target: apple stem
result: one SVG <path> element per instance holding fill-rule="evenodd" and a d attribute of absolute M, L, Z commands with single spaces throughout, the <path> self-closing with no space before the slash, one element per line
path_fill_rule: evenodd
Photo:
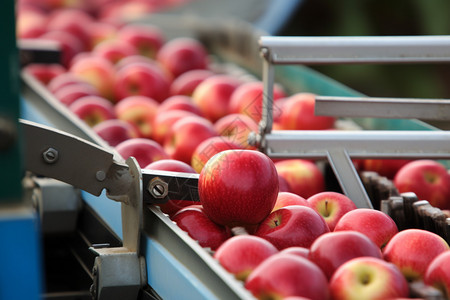
<path fill-rule="evenodd" d="M 237 227 L 233 227 L 232 226 L 231 231 L 234 236 L 241 235 L 247 235 L 249 234 L 247 230 L 244 227 L 240 226 L 235 226 Z"/>

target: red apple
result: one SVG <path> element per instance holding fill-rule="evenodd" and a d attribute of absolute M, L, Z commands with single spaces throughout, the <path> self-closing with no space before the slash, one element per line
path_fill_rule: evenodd
<path fill-rule="evenodd" d="M 96 45 L 92 50 L 92 52 L 94 55 L 102 57 L 110 61 L 111 63 L 116 64 L 122 59 L 129 56 L 137 55 L 137 50 L 131 45 L 123 41 L 115 39 L 106 40 Z"/>
<path fill-rule="evenodd" d="M 292 247 L 285 248 L 280 251 L 280 253 L 284 253 L 297 255 L 308 259 L 309 253 L 309 248 L 296 246 L 292 246 Z"/>
<path fill-rule="evenodd" d="M 48 31 L 40 36 L 39 35 L 39 39 L 53 41 L 59 43 L 61 53 L 61 57 L 60 61 L 63 66 L 67 68 L 70 64 L 70 62 L 74 56 L 78 53 L 82 52 L 84 49 L 83 43 L 74 35 L 67 32 L 61 31 Z"/>
<path fill-rule="evenodd" d="M 228 137 L 245 148 L 250 149 L 254 149 L 254 147 L 249 145 L 248 141 L 248 137 L 251 132 L 258 132 L 258 124 L 254 120 L 247 116 L 242 114 L 229 114 L 217 120 L 214 124 L 215 129 L 220 135 Z"/>
<path fill-rule="evenodd" d="M 21 39 L 32 38 L 36 38 L 40 36 L 46 32 L 46 28 L 47 18 L 46 14 L 41 10 L 31 5 L 23 5 L 17 8 L 16 27 L 16 34 L 17 38 Z"/>
<path fill-rule="evenodd" d="M 381 176 L 387 177 L 389 179 L 393 179 L 400 168 L 412 161 L 411 160 L 399 159 L 363 159 L 361 162 L 361 169 L 367 171 L 372 171 L 377 173 Z"/>
<path fill-rule="evenodd" d="M 127 56 L 123 58 L 118 62 L 117 62 L 115 66 L 117 71 L 131 64 L 137 63 L 150 64 L 154 65 L 156 68 L 160 68 L 160 67 L 156 61 L 147 57 L 137 54 L 138 55 L 133 55 Z"/>
<path fill-rule="evenodd" d="M 66 74 L 66 68 L 59 64 L 49 64 L 37 63 L 34 63 L 27 65 L 22 69 L 26 72 L 32 75 L 33 76 L 44 85 L 46 85 L 56 77 L 57 77 L 62 74 Z"/>
<path fill-rule="evenodd" d="M 160 113 L 169 110 L 185 110 L 200 116 L 203 116 L 198 106 L 194 103 L 192 98 L 188 96 L 182 95 L 174 95 L 176 96 L 171 96 L 164 100 L 158 108 L 158 113 Z"/>
<path fill-rule="evenodd" d="M 279 192 L 292 192 L 290 187 L 287 181 L 282 176 L 278 175 L 279 183 Z"/>
<path fill-rule="evenodd" d="M 156 59 L 173 75 L 174 79 L 185 72 L 196 69 L 207 69 L 209 62 L 208 52 L 204 46 L 199 41 L 192 38 L 184 37 L 178 37 L 167 42 L 162 46 L 157 54 Z"/>
<path fill-rule="evenodd" d="M 230 113 L 236 113 L 243 114 L 253 119 L 257 124 L 261 119 L 262 110 L 263 88 L 263 83 L 260 81 L 253 81 L 242 84 L 239 88 L 237 88 L 231 97 L 229 105 L 229 109 Z M 273 91 L 273 113 L 274 117 L 279 115 L 281 113 L 277 105 L 278 100 L 283 99 L 286 95 L 283 88 L 279 85 L 275 83 Z"/>
<path fill-rule="evenodd" d="M 373 300 L 378 299 L 390 299 L 407 298 L 409 295 L 409 290 L 408 283 L 398 268 L 393 264 L 378 258 L 370 257 L 360 257 L 349 260 L 338 268 L 330 281 L 329 286 L 332 299 L 352 300 L 363 299 Z"/>
<path fill-rule="evenodd" d="M 268 258 L 264 261 L 250 274 L 245 283 L 245 288 L 251 291 L 253 295 L 259 299 L 288 299 L 289 296 L 300 296 L 309 299 L 324 300 L 329 299 L 329 292 L 327 279 L 319 267 L 307 259 L 296 255 L 283 253 L 277 253 Z"/>
<path fill-rule="evenodd" d="M 200 143 L 209 138 L 217 135 L 211 122 L 201 117 L 194 115 L 196 116 L 188 116 L 175 122 L 168 133 L 163 144 L 165 150 L 171 158 L 183 161 L 190 164 L 192 160 L 192 156 L 195 150 Z"/>
<path fill-rule="evenodd" d="M 409 280 L 423 279 L 427 267 L 436 256 L 443 252 L 448 250 L 449 246 L 445 240 L 435 233 L 420 229 L 407 229 L 399 232 L 393 236 L 383 249 L 383 255 L 385 260 L 394 263 L 401 271 L 405 277 Z"/>
<path fill-rule="evenodd" d="M 274 211 L 282 207 L 293 205 L 298 205 L 309 206 L 309 204 L 306 199 L 296 194 L 289 192 L 279 192 L 275 205 L 272 211 Z"/>
<path fill-rule="evenodd" d="M 365 235 L 356 231 L 341 231 L 337 232 L 329 232 L 318 237 L 312 244 L 310 248 L 309 259 L 319 266 L 327 277 L 330 279 L 339 266 L 353 258 L 365 256 L 375 257 L 381 259 L 383 257 L 380 248 Z"/>
<path fill-rule="evenodd" d="M 157 113 L 153 121 L 153 132 L 152 139 L 163 145 L 167 136 L 171 130 L 172 126 L 179 120 L 186 117 L 191 116 L 198 116 L 192 113 L 185 110 L 170 110 L 159 112 L 157 109 Z"/>
<path fill-rule="evenodd" d="M 321 171 L 314 162 L 302 159 L 284 159 L 286 160 L 277 161 L 275 164 L 278 174 L 287 181 L 292 192 L 305 198 L 307 198 L 313 195 L 324 191 L 325 187 L 325 181 L 324 176 Z"/>
<path fill-rule="evenodd" d="M 198 242 L 200 246 L 210 248 L 213 252 L 232 236 L 230 230 L 223 226 L 217 224 L 210 220 L 204 212 L 201 205 L 191 205 L 180 209 L 171 218 L 180 228 L 188 233 L 190 237 Z"/>
<path fill-rule="evenodd" d="M 117 71 L 117 73 L 114 90 L 115 96 L 119 100 L 129 96 L 140 95 L 152 98 L 159 102 L 161 102 L 167 98 L 169 94 L 170 81 L 162 70 L 154 64 L 146 63 L 134 63 L 127 65 Z"/>
<path fill-rule="evenodd" d="M 347 213 L 339 220 L 333 231 L 353 230 L 361 232 L 367 236 L 376 244 L 382 249 L 392 237 L 398 232 L 398 228 L 394 220 L 390 216 L 383 212 L 375 209 L 358 208 Z"/>
<path fill-rule="evenodd" d="M 315 116 L 315 95 L 310 93 L 298 93 L 289 97 L 283 104 L 283 109 L 280 116 L 279 122 L 283 130 L 319 130 L 330 129 L 334 127 L 335 119 L 334 117 L 326 116 Z"/>
<path fill-rule="evenodd" d="M 70 84 L 72 85 L 67 85 L 61 88 L 54 93 L 54 96 L 62 103 L 67 106 L 69 106 L 73 103 L 78 99 L 87 96 L 98 96 L 98 93 L 96 89 L 90 85 L 82 84 Z"/>
<path fill-rule="evenodd" d="M 260 152 L 252 150 L 226 150 L 217 154 L 206 163 L 199 176 L 199 192 L 200 200 L 207 214 L 214 222 L 231 227 L 238 226 L 255 225 L 265 219 L 270 213 L 276 201 L 278 193 L 278 180 L 276 170 L 273 163 L 269 157 Z"/>
<path fill-rule="evenodd" d="M 239 280 L 245 281 L 250 273 L 263 261 L 274 254 L 278 253 L 278 249 L 276 247 L 266 240 L 252 235 L 238 235 L 230 238 L 221 245 L 214 254 L 213 257 L 218 260 L 222 267 L 235 276 Z"/>
<path fill-rule="evenodd" d="M 70 103 L 69 109 L 89 126 L 92 127 L 103 121 L 115 118 L 115 113 L 113 104 L 108 100 L 104 98 L 97 96 L 85 96 L 75 100 L 71 105 Z"/>
<path fill-rule="evenodd" d="M 90 24 L 89 29 L 89 35 L 90 43 L 89 50 L 93 49 L 94 47 L 102 42 L 115 39 L 117 35 L 117 30 L 118 30 L 116 26 L 112 24 L 98 21 L 95 21 Z"/>
<path fill-rule="evenodd" d="M 231 96 L 234 91 L 241 83 L 241 81 L 230 75 L 213 75 L 201 82 L 194 91 L 192 97 L 194 102 L 200 109 L 205 117 L 212 122 L 214 122 L 223 117 L 229 113 L 229 103 Z"/>
<path fill-rule="evenodd" d="M 329 229 L 324 219 L 316 212 L 311 208 L 307 206 L 297 205 L 293 205 L 280 208 L 274 211 L 260 223 L 256 230 L 255 235 L 259 236 L 269 241 L 276 246 L 280 250 L 288 247 L 297 246 L 309 248 L 311 245 L 317 238 L 325 233 L 329 232 Z"/>
<path fill-rule="evenodd" d="M 192 155 L 191 165 L 197 173 L 200 173 L 203 168 L 209 159 L 213 157 L 217 153 L 227 150 L 236 149 L 243 149 L 241 146 L 235 143 L 231 140 L 225 137 L 221 136 L 215 136 L 207 139 L 200 143 L 195 149 Z"/>
<path fill-rule="evenodd" d="M 68 85 L 77 84 L 89 86 L 93 87 L 90 84 L 82 80 L 76 76 L 72 73 L 68 72 L 66 72 L 56 76 L 48 82 L 47 87 L 47 88 L 50 92 L 54 94 L 60 89 Z"/>
<path fill-rule="evenodd" d="M 201 69 L 196 69 L 187 71 L 175 78 L 172 83 L 170 87 L 170 95 L 181 95 L 192 96 L 195 89 L 198 85 L 206 79 L 215 74 L 215 73 L 209 70 Z"/>
<path fill-rule="evenodd" d="M 183 162 L 177 160 L 171 159 L 164 159 L 155 161 L 144 167 L 144 169 L 153 170 L 158 170 L 175 172 L 190 173 L 195 173 L 195 170 L 189 165 Z M 197 205 L 200 203 L 195 201 L 179 200 L 169 200 L 167 203 L 159 204 L 161 211 L 171 216 L 173 215 L 182 208 L 192 205 Z"/>
<path fill-rule="evenodd" d="M 140 137 L 147 138 L 151 138 L 153 134 L 153 123 L 156 113 L 158 106 L 158 102 L 149 97 L 143 96 L 130 96 L 123 99 L 115 105 L 115 111 L 117 118 L 126 121 L 135 126 L 137 130 Z"/>
<path fill-rule="evenodd" d="M 90 46 L 90 36 L 89 34 L 90 26 L 94 21 L 93 17 L 86 12 L 79 9 L 69 8 L 61 8 L 51 11 L 48 17 L 47 28 L 48 31 L 59 31 L 71 34 L 79 39 L 82 44 L 82 50 L 88 50 Z"/>
<path fill-rule="evenodd" d="M 415 193 L 420 200 L 426 200 L 433 206 L 442 209 L 450 209 L 450 175 L 446 167 L 438 161 L 422 159 L 420 160 L 413 161 L 403 166 L 397 173 L 394 179 L 394 184 L 400 193 L 411 192 Z"/>
<path fill-rule="evenodd" d="M 341 193 L 328 191 L 315 194 L 307 199 L 309 206 L 317 212 L 324 218 L 330 229 L 330 231 L 333 231 L 340 218 L 348 212 L 357 208 L 353 201 L 345 195 Z"/>
<path fill-rule="evenodd" d="M 113 91 L 115 83 L 115 72 L 114 65 L 109 61 L 103 58 L 94 56 L 86 56 L 77 60 L 70 68 L 70 72 L 80 79 L 89 83 L 96 88 L 100 96 L 112 101 L 115 102 L 114 94 Z"/>
<path fill-rule="evenodd" d="M 115 147 L 120 143 L 126 140 L 138 137 L 138 133 L 134 126 L 125 121 L 118 119 L 110 119 L 99 123 L 92 128 L 94 132 L 107 142 L 110 146 Z"/>
<path fill-rule="evenodd" d="M 122 41 L 134 46 L 137 50 L 140 55 L 150 58 L 155 58 L 157 53 L 162 46 L 165 42 L 165 38 L 163 32 L 158 27 L 150 25 L 136 24 L 128 24 L 123 27 L 118 31 L 117 36 L 118 40 Z"/>
<path fill-rule="evenodd" d="M 433 286 L 438 289 L 442 291 L 443 295 L 450 296 L 450 251 L 447 250 L 435 257 L 430 263 L 427 268 L 424 276 L 424 280 L 425 284 Z"/>
<path fill-rule="evenodd" d="M 140 167 L 142 168 L 148 165 L 152 162 L 163 159 L 167 159 L 168 157 L 167 153 L 164 150 L 159 144 L 152 140 L 143 138 L 133 138 L 120 143 L 115 147 L 116 151 L 125 159 L 127 159 L 130 157 L 134 157 L 137 161 Z"/>

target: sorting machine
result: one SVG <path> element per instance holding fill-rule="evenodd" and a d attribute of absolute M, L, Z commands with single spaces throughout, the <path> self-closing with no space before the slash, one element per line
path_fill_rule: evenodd
<path fill-rule="evenodd" d="M 198 175 L 181 173 L 141 170 L 133 157 L 125 160 L 55 99 L 43 85 L 23 72 L 18 83 L 10 73 L 3 78 L 3 87 L 12 101 L 1 101 L 0 129 L 1 163 L 7 171 L 2 173 L 2 205 L 0 209 L 0 233 L 3 238 L 0 274 L 0 299 L 254 299 L 241 283 L 229 274 L 213 259 L 209 250 L 203 248 L 178 227 L 155 205 L 173 199 L 198 200 L 197 183 Z M 246 22 L 224 23 L 204 23 L 197 20 L 181 28 L 202 41 L 221 62 L 232 64 L 262 78 L 264 85 L 263 117 L 258 130 L 250 138 L 250 142 L 272 158 L 310 158 L 324 161 L 338 189 L 354 200 L 358 207 L 381 207 L 399 220 L 399 202 L 407 199 L 413 203 L 409 195 L 386 195 L 382 206 L 374 203 L 373 194 L 367 192 L 367 184 L 351 163 L 352 158 L 429 158 L 446 160 L 450 159 L 449 134 L 417 119 L 431 119 L 448 120 L 449 100 L 368 98 L 308 68 L 309 64 L 344 63 L 396 63 L 449 62 L 450 36 L 421 37 L 280 37 L 265 35 Z M 272 131 L 272 90 L 274 82 L 279 82 L 291 92 L 307 91 L 317 94 L 316 114 L 338 116 L 358 130 L 324 131 Z M 19 53 L 12 42 L 5 56 L 17 58 Z M 448 232 L 449 223 L 446 219 L 442 228 L 443 235 Z M 434 289 L 428 295 L 442 297 Z M 14 71 L 13 63 L 7 61 L 8 67 Z M 13 32 L 8 32 L 9 41 L 13 40 Z"/>

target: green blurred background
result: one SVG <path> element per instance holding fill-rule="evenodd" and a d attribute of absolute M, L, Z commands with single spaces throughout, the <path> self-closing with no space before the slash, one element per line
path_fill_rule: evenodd
<path fill-rule="evenodd" d="M 279 35 L 296 36 L 333 36 L 420 35 L 450 35 L 450 0 L 399 0 L 395 1 L 379 0 L 343 0 L 339 1 L 327 0 L 310 0 L 303 2 L 297 11 L 279 33 Z M 380 97 L 450 98 L 450 64 L 422 64 L 380 65 L 372 64 L 370 65 L 350 65 L 316 66 L 312 67 L 323 73 L 369 96 Z"/>

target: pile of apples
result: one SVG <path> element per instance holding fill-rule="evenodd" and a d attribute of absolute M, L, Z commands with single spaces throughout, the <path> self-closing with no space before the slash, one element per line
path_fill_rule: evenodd
<path fill-rule="evenodd" d="M 87 124 L 124 158 L 135 157 L 141 168 L 200 174 L 199 187 L 200 203 L 181 200 L 160 205 L 161 210 L 182 229 L 212 254 L 223 267 L 237 277 L 259 299 L 367 299 L 406 298 L 410 296 L 408 285 L 410 281 L 421 280 L 440 289 L 448 296 L 450 285 L 450 254 L 447 242 L 432 232 L 415 229 L 399 231 L 391 218 L 380 211 L 356 208 L 355 204 L 343 194 L 325 190 L 325 178 L 315 161 L 302 159 L 271 159 L 248 144 L 248 133 L 257 131 L 262 109 L 262 81 L 245 74 L 234 74 L 217 64 L 204 46 L 195 39 L 183 37 L 167 40 L 160 29 L 151 25 L 123 24 L 116 15 L 84 8 L 61 6 L 51 10 L 43 1 L 18 1 L 18 37 L 48 40 L 58 43 L 63 51 L 61 64 L 51 65 L 31 64 L 24 69 L 40 80 L 59 101 Z M 314 116 L 314 95 L 309 93 L 290 94 L 278 83 L 274 88 L 274 130 L 334 130 L 336 118 Z M 429 185 L 434 194 L 420 194 L 422 198 L 443 209 L 450 207 L 450 179 L 444 166 L 434 178 L 422 169 L 436 161 L 417 162 L 422 168 L 411 168 L 412 161 L 389 161 L 378 167 L 379 172 L 389 171 L 400 191 L 414 191 L 414 184 L 423 190 Z M 375 169 L 381 160 L 361 160 L 354 163 L 361 170 Z M 159 1 L 131 1 L 130 3 L 147 3 Z M 443 191 L 435 202 L 437 190 Z"/>

